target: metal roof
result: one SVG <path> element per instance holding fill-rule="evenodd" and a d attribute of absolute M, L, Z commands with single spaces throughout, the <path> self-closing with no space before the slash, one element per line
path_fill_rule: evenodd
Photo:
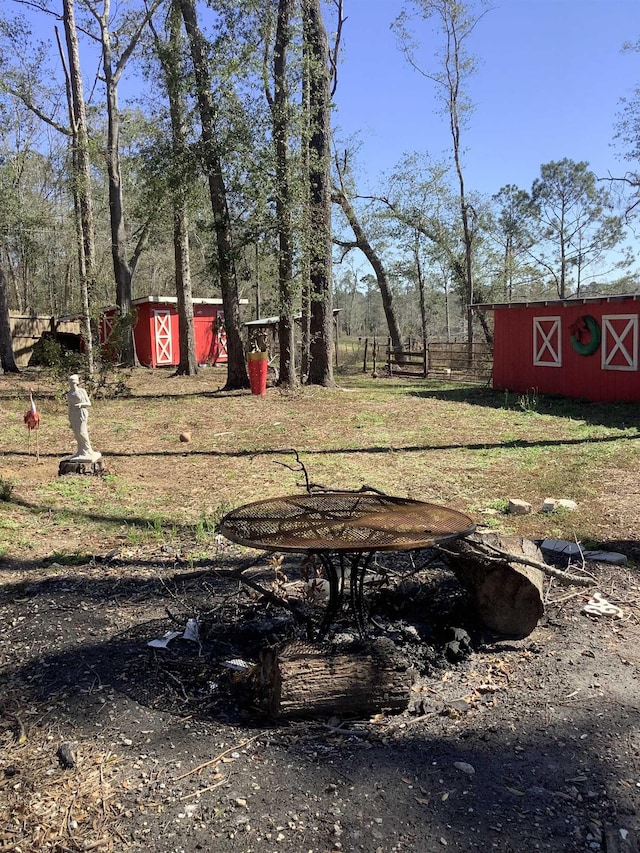
<path fill-rule="evenodd" d="M 492 303 L 476 303 L 469 306 L 470 310 L 483 310 L 506 309 L 528 307 L 535 307 L 554 306 L 571 307 L 572 305 L 593 304 L 627 301 L 640 301 L 640 293 L 606 296 L 598 296 L 561 299 L 533 300 L 518 302 Z"/>
<path fill-rule="evenodd" d="M 145 303 L 162 303 L 177 304 L 177 296 L 147 295 L 149 296 L 139 297 L 131 301 L 135 305 Z M 222 305 L 223 301 L 222 298 L 193 298 L 192 302 L 197 305 L 201 304 Z M 239 299 L 239 303 L 243 305 L 248 303 L 248 299 Z"/>

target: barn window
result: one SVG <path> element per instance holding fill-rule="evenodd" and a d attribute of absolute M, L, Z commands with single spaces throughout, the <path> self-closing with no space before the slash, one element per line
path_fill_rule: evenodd
<path fill-rule="evenodd" d="M 533 360 L 534 366 L 553 367 L 562 367 L 561 350 L 561 325 L 559 316 L 551 317 L 533 317 Z"/>
<path fill-rule="evenodd" d="M 603 370 L 638 371 L 638 314 L 628 314 L 626 315 L 602 315 L 602 360 L 601 365 Z"/>

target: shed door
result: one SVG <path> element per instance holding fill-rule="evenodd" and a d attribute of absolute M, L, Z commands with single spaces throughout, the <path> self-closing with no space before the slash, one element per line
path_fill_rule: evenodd
<path fill-rule="evenodd" d="M 154 320 L 155 361 L 156 365 L 173 365 L 173 354 L 171 328 L 171 312 L 166 310 L 153 310 Z"/>
<path fill-rule="evenodd" d="M 226 363 L 228 359 L 227 339 L 226 330 L 224 324 L 224 314 L 222 311 L 218 311 L 217 316 L 217 330 L 216 353 L 214 363 Z"/>
<path fill-rule="evenodd" d="M 101 319 L 101 343 L 106 343 L 111 335 L 113 331 L 114 321 L 114 314 L 102 314 Z"/>

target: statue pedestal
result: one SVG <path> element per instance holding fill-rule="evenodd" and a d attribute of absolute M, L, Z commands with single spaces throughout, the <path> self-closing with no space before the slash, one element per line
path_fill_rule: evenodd
<path fill-rule="evenodd" d="M 107 472 L 100 452 L 95 452 L 90 456 L 85 456 L 71 455 L 63 458 L 59 464 L 58 476 L 62 476 L 68 474 L 95 475 L 101 475 Z"/>

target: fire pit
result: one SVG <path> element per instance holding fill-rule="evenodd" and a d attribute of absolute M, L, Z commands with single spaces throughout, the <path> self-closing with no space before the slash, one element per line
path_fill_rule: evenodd
<path fill-rule="evenodd" d="M 320 560 L 329 581 L 329 601 L 317 635 L 323 638 L 342 606 L 345 590 L 345 577 L 349 577 L 349 601 L 360 635 L 366 634 L 366 611 L 363 591 L 365 576 L 374 554 L 379 551 L 408 551 L 429 547 L 435 544 L 467 536 L 475 530 L 475 525 L 467 515 L 449 508 L 416 500 L 366 492 L 322 492 L 304 495 L 291 495 L 254 502 L 231 511 L 221 521 L 220 532 L 230 540 L 248 547 L 277 552 L 293 552 L 316 556 Z"/>

